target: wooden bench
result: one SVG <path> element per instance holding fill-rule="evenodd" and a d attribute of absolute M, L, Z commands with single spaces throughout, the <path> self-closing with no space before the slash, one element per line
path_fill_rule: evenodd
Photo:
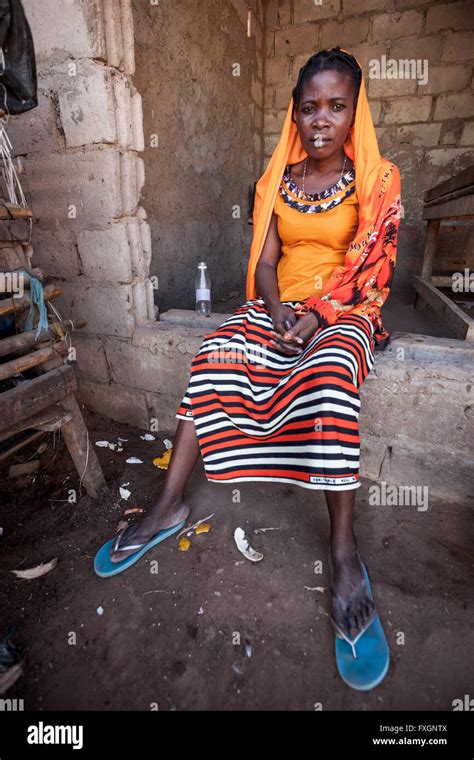
<path fill-rule="evenodd" d="M 443 220 L 474 220 L 474 166 L 462 171 L 453 177 L 424 192 L 423 216 L 428 223 L 421 275 L 412 275 L 412 283 L 416 291 L 415 308 L 422 308 L 427 303 L 442 317 L 453 332 L 453 337 L 462 340 L 474 340 L 474 319 L 458 305 L 466 302 L 462 294 L 453 292 L 449 296 L 442 292 L 441 288 L 453 288 L 453 275 L 433 276 L 432 274 L 437 247 L 440 225 Z"/>

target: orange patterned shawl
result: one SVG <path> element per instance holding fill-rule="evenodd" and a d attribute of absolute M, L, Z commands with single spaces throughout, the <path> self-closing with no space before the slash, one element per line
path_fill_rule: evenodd
<path fill-rule="evenodd" d="M 383 326 L 380 310 L 389 293 L 396 263 L 396 247 L 401 214 L 400 174 L 397 166 L 380 155 L 374 126 L 367 98 L 364 78 L 362 74 L 354 123 L 343 146 L 344 151 L 354 163 L 359 207 L 359 224 L 356 234 L 347 251 L 344 264 L 336 267 L 325 284 L 321 297 L 310 297 L 303 301 L 296 313 L 300 316 L 310 308 L 316 311 L 323 326 L 334 323 L 342 313 L 362 314 L 370 319 L 374 327 L 374 337 L 376 344 L 388 342 L 389 334 Z M 307 155 L 302 146 L 295 123 L 291 121 L 293 101 L 291 97 L 280 138 L 266 169 L 256 185 L 253 219 L 254 231 L 247 271 L 246 296 L 248 300 L 258 297 L 255 274 L 257 264 L 263 247 L 280 184 L 286 165 L 301 162 Z"/>

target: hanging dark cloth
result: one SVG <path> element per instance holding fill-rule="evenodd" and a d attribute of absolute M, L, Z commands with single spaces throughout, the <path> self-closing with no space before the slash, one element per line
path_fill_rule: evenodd
<path fill-rule="evenodd" d="M 30 27 L 20 0 L 0 0 L 0 108 L 11 114 L 19 114 L 37 107 L 37 78 L 34 45 Z"/>

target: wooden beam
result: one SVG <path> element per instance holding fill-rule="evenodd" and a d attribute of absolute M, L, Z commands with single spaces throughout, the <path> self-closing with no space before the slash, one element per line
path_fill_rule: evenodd
<path fill-rule="evenodd" d="M 72 417 L 70 421 L 61 427 L 62 434 L 80 477 L 89 496 L 94 499 L 98 497 L 101 491 L 106 485 L 105 479 L 86 426 L 75 396 L 71 394 L 61 401 L 61 405 L 71 413 Z"/>
<path fill-rule="evenodd" d="M 22 249 L 28 245 L 17 239 L 14 240 L 10 239 L 0 239 L 0 251 L 4 248 L 8 248 L 12 249 L 16 247 Z M 27 255 L 24 251 L 25 257 Z"/>
<path fill-rule="evenodd" d="M 58 412 L 48 417 L 45 415 L 43 420 L 36 420 L 32 428 L 44 431 L 53 432 L 61 427 L 72 419 L 72 414 L 58 405 Z"/>
<path fill-rule="evenodd" d="M 7 428 L 0 433 L 0 441 L 6 440 L 26 430 L 39 430 L 51 432 L 55 430 L 63 424 L 67 422 L 71 419 L 70 413 L 63 409 L 58 403 L 47 408 L 38 414 L 28 418 Z"/>
<path fill-rule="evenodd" d="M 15 335 L 0 339 L 0 357 L 28 349 L 42 342 L 60 337 L 62 333 L 67 335 L 77 329 L 81 329 L 87 325 L 86 320 L 77 320 L 74 322 L 55 322 L 50 325 L 48 329 L 41 332 L 36 340 L 36 330 L 19 333 Z"/>
<path fill-rule="evenodd" d="M 26 271 L 30 276 L 40 280 L 43 283 L 45 283 L 49 276 L 44 274 L 41 269 L 37 267 L 34 267 Z M 25 289 L 30 289 L 30 280 L 27 276 L 25 279 Z"/>
<path fill-rule="evenodd" d="M 50 345 L 28 353 L 4 363 L 0 365 L 0 381 L 7 379 L 18 373 L 20 373 L 39 365 L 49 360 L 57 355 L 65 355 L 69 349 L 64 341 L 57 341 Z"/>
<path fill-rule="evenodd" d="M 464 170 L 463 170 L 452 177 L 425 191 L 424 194 L 424 203 L 426 203 L 436 199 L 439 199 L 448 194 L 470 186 L 474 186 L 474 166 L 471 166 Z"/>
<path fill-rule="evenodd" d="M 45 275 L 39 267 L 30 267 L 29 265 L 7 266 L 0 261 L 0 270 L 2 278 L 2 285 L 5 280 L 7 275 L 18 276 L 19 274 L 19 270 L 24 270 L 28 276 L 23 275 L 24 285 L 24 289 L 30 289 L 30 276 L 38 279 L 43 283 L 45 283 L 46 279 Z"/>
<path fill-rule="evenodd" d="M 32 434 L 26 438 L 19 442 L 15 444 L 4 452 L 0 453 L 0 462 L 2 462 L 17 452 L 45 434 L 44 431 L 39 431 Z"/>
<path fill-rule="evenodd" d="M 440 222 L 439 220 L 430 220 L 428 223 L 423 259 L 422 271 L 421 276 L 425 279 L 429 279 L 431 275 L 436 252 Z"/>
<path fill-rule="evenodd" d="M 26 294 L 21 297 L 14 297 L 5 299 L 0 301 L 0 317 L 10 313 L 22 311 L 30 306 L 30 295 Z M 54 285 L 46 285 L 44 288 L 44 298 L 45 302 L 62 295 L 62 289 Z"/>
<path fill-rule="evenodd" d="M 23 477 L 27 476 L 34 473 L 38 471 L 40 466 L 40 462 L 37 458 L 37 460 L 23 462 L 16 464 L 10 465 L 8 476 L 9 479 Z"/>
<path fill-rule="evenodd" d="M 447 296 L 440 291 L 433 285 L 417 275 L 412 275 L 412 283 L 421 298 L 427 303 L 441 316 L 453 331 L 457 339 L 464 340 L 474 340 L 474 320 L 461 309 Z"/>
<path fill-rule="evenodd" d="M 77 386 L 77 380 L 75 371 L 72 365 L 66 364 L 56 369 L 24 382 L 12 389 L 0 393 L 0 432 L 7 430 L 13 425 L 36 415 L 44 409 L 76 390 Z"/>
<path fill-rule="evenodd" d="M 439 288 L 443 287 L 446 288 L 452 288 L 453 282 L 452 276 L 444 276 L 438 275 L 436 276 L 431 276 L 429 281 L 434 287 Z"/>
<path fill-rule="evenodd" d="M 474 186 L 470 186 L 452 192 L 442 196 L 441 198 L 437 198 L 433 200 L 424 202 L 424 207 L 430 207 L 440 203 L 445 203 L 452 200 L 468 195 L 474 194 Z"/>
<path fill-rule="evenodd" d="M 32 210 L 19 205 L 4 201 L 0 201 L 0 220 L 4 220 L 9 219 L 32 218 Z"/>
<path fill-rule="evenodd" d="M 444 202 L 440 202 L 434 205 L 426 206 L 423 207 L 422 218 L 427 220 L 430 219 L 449 219 L 453 218 L 464 219 L 470 219 L 474 217 L 474 194 L 472 194 Z"/>

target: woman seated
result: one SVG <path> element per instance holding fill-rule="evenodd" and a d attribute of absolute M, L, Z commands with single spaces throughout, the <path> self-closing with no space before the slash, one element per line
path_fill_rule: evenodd
<path fill-rule="evenodd" d="M 358 552 L 353 523 L 356 489 L 360 487 L 359 388 L 374 365 L 374 346 L 384 346 L 390 337 L 382 323 L 380 310 L 389 292 L 395 267 L 397 234 L 400 218 L 400 178 L 397 166 L 380 156 L 360 66 L 354 57 L 337 47 L 315 53 L 301 69 L 278 144 L 265 171 L 256 186 L 253 239 L 247 273 L 247 300 L 217 329 L 205 336 L 193 361 L 188 388 L 177 411 L 178 424 L 170 464 L 162 491 L 146 517 L 122 531 L 108 545 L 109 571 L 98 574 L 112 574 L 128 567 L 161 539 L 183 525 L 190 512 L 184 500 L 184 488 L 200 454 L 208 481 L 214 482 L 271 481 L 324 490 L 330 519 L 331 617 L 339 637 L 348 639 L 353 652 L 356 638 L 369 629 L 376 615 L 365 568 Z M 377 676 L 354 688 L 370 688 L 384 676 L 381 666 Z"/>

